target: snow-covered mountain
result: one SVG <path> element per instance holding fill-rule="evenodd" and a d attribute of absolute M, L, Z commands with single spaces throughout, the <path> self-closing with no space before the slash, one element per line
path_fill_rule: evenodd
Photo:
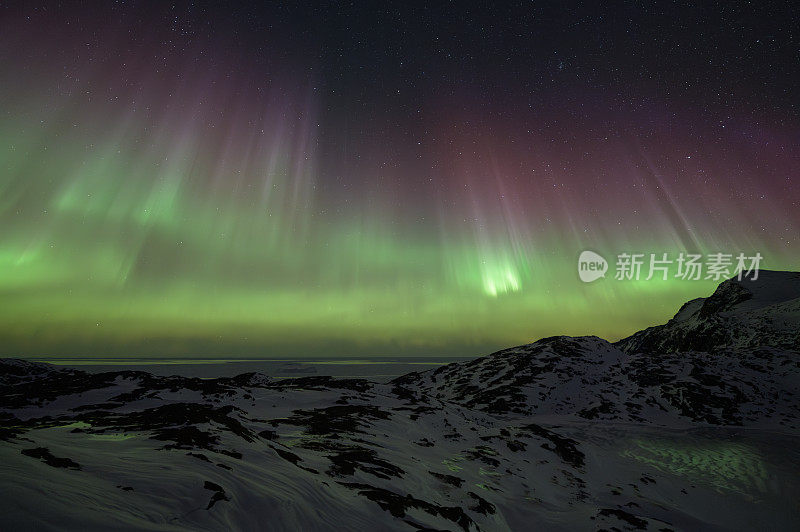
<path fill-rule="evenodd" d="M 508 349 L 467 362 L 450 364 L 429 372 L 408 374 L 394 381 L 400 386 L 449 402 L 496 415 L 547 415 L 591 420 L 597 419 L 672 426 L 687 426 L 699 423 L 795 430 L 800 427 L 800 412 L 797 407 L 800 394 L 799 352 L 766 347 L 739 349 L 720 349 L 712 352 L 678 351 L 625 353 L 609 342 L 596 337 L 562 337 L 543 338 L 532 344 Z"/>
<path fill-rule="evenodd" d="M 700 298 L 687 302 L 667 324 L 648 328 L 618 342 L 617 346 L 625 352 L 649 351 L 658 353 L 692 350 L 713 352 L 718 349 L 772 347 L 800 352 L 800 273 L 760 270 L 756 280 L 746 277 L 741 280 L 734 278 L 721 283 L 709 298 Z"/>
<path fill-rule="evenodd" d="M 280 380 L 256 373 L 213 379 L 157 376 L 136 370 L 93 374 L 18 360 L 0 360 L 0 523 L 3 529 L 302 530 L 699 530 L 795 530 L 800 522 L 800 448 L 797 444 L 800 386 L 797 315 L 798 273 L 763 272 L 760 281 L 724 282 L 711 297 L 687 303 L 670 322 L 613 344 L 596 337 L 553 337 L 472 360 L 403 376 L 388 383 L 314 376 Z M 700 343 L 715 330 L 711 343 Z"/>

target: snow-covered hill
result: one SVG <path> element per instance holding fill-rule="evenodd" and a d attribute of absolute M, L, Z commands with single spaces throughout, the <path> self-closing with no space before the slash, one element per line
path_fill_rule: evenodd
<path fill-rule="evenodd" d="M 429 372 L 408 374 L 393 381 L 398 385 L 449 402 L 497 415 L 555 415 L 573 418 L 610 420 L 672 426 L 687 426 L 699 423 L 797 430 L 800 426 L 798 399 L 800 395 L 800 356 L 798 352 L 762 347 L 735 350 L 721 349 L 710 352 L 637 352 L 629 355 L 606 341 L 596 337 L 562 337 L 545 338 L 532 344 L 505 350 L 467 362 L 450 364 Z"/>
<path fill-rule="evenodd" d="M 790 530 L 800 524 L 800 449 L 798 442 L 799 363 L 797 344 L 797 274 L 767 272 L 760 284 L 724 282 L 711 298 L 689 302 L 669 324 L 642 332 L 615 345 L 595 337 L 555 337 L 430 371 L 410 374 L 386 384 L 316 376 L 280 380 L 256 373 L 216 379 L 161 377 L 135 370 L 92 374 L 17 360 L 0 360 L 0 523 L 3 529 L 80 530 L 542 530 Z M 720 331 L 711 344 L 697 344 L 708 330 Z"/>
<path fill-rule="evenodd" d="M 756 280 L 745 277 L 741 281 L 734 278 L 721 283 L 709 298 L 700 298 L 687 302 L 667 324 L 648 328 L 618 342 L 617 347 L 626 352 L 648 351 L 657 353 L 694 350 L 711 352 L 725 348 L 753 348 L 766 346 L 796 351 L 800 351 L 800 273 L 761 270 Z"/>

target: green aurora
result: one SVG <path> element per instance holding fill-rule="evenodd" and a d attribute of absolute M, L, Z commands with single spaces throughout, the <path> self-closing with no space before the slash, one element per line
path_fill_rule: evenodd
<path fill-rule="evenodd" d="M 91 42 L 52 21 L 55 42 L 12 18 L 0 30 L 0 281 L 0 351 L 3 356 L 281 357 L 290 356 L 474 355 L 556 334 L 593 334 L 613 340 L 670 318 L 684 301 L 711 293 L 718 280 L 617 281 L 610 275 L 589 285 L 578 280 L 577 257 L 588 248 L 612 262 L 619 253 L 762 253 L 762 269 L 794 269 L 799 248 L 798 192 L 791 182 L 797 171 L 797 148 L 789 128 L 763 128 L 744 119 L 723 132 L 710 117 L 699 121 L 688 104 L 655 98 L 650 109 L 616 111 L 615 104 L 589 106 L 579 115 L 563 105 L 504 121 L 467 104 L 468 93 L 421 102 L 409 122 L 398 123 L 395 113 L 343 117 L 314 81 L 287 71 L 271 73 L 267 82 L 242 68 L 230 75 L 225 46 L 187 62 L 180 53 L 153 64 L 150 55 L 126 50 L 159 49 L 159 42 L 135 47 L 110 30 Z"/>

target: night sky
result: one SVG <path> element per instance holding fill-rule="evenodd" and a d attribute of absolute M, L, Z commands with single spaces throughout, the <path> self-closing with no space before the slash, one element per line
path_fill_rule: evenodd
<path fill-rule="evenodd" d="M 797 270 L 800 256 L 800 22 L 794 2 L 712 3 L 641 2 L 583 6 L 558 2 L 346 3 L 322 2 L 301 6 L 146 2 L 0 2 L 0 354 L 65 356 L 288 356 L 473 355 L 555 334 L 594 334 L 613 340 L 668 319 L 684 301 L 710 293 L 719 281 L 601 279 L 588 285 L 578 280 L 577 255 L 589 248 L 613 262 L 618 253 L 762 253 L 761 268 Z"/>

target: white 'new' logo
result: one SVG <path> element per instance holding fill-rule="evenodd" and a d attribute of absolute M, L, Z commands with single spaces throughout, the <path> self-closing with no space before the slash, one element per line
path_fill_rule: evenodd
<path fill-rule="evenodd" d="M 578 262 L 578 270 L 579 276 L 582 281 L 587 283 L 592 282 L 604 276 L 608 268 L 608 263 L 602 256 L 592 251 L 586 250 L 580 254 Z"/>

